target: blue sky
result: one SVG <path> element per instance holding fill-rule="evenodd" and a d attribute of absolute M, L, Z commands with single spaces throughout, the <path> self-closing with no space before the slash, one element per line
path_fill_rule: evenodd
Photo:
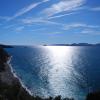
<path fill-rule="evenodd" d="M 0 0 L 0 43 L 6 44 L 25 45 L 44 44 L 67 43 L 77 43 L 81 42 L 96 43 L 100 42 L 100 0 Z"/>

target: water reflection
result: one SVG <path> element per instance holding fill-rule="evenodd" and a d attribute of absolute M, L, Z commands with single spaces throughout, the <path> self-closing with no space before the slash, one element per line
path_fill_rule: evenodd
<path fill-rule="evenodd" d="M 75 99 L 76 100 L 82 100 L 83 97 L 85 92 L 80 87 L 84 88 L 84 81 L 83 74 L 81 74 L 81 70 L 78 71 L 77 68 L 81 68 L 83 73 L 84 65 L 82 62 L 83 60 L 80 48 L 79 47 L 61 46 L 38 46 L 40 47 L 16 48 L 13 50 L 12 51 L 12 55 L 14 55 L 12 61 L 14 66 L 13 66 L 17 73 L 19 77 L 21 77 L 22 80 L 25 85 L 26 86 L 28 87 L 33 94 L 33 95 L 37 95 L 43 97 L 53 96 L 60 95 L 63 97 L 74 97 Z M 81 57 L 78 56 L 80 56 L 81 54 Z M 19 51 L 21 52 L 18 52 Z"/>
<path fill-rule="evenodd" d="M 58 95 L 62 95 L 64 97 L 68 96 L 69 97 L 76 97 L 74 96 L 79 94 L 76 93 L 79 89 L 75 81 L 76 81 L 76 77 L 80 78 L 82 76 L 75 70 L 74 65 L 74 61 L 77 62 L 78 56 L 79 51 L 78 48 L 73 47 L 59 46 L 46 46 L 45 48 L 46 52 L 45 56 L 49 63 L 46 63 L 44 68 L 41 70 L 42 74 L 41 78 L 42 77 L 46 75 L 48 84 L 48 91 L 50 95 L 54 96 Z"/>

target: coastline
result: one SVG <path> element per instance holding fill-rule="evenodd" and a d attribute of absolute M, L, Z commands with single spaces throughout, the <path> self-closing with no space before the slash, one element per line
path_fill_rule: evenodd
<path fill-rule="evenodd" d="M 13 70 L 13 69 L 10 62 L 11 62 L 11 60 L 12 56 L 7 53 L 4 48 L 0 47 L 0 69 L 4 68 L 4 69 L 0 71 L 0 100 L 63 100 L 61 97 L 62 96 L 58 96 L 54 98 L 50 97 L 46 98 L 42 98 L 38 96 L 34 96 L 25 86 L 21 80 Z M 64 100 L 74 100 L 74 99 L 65 98 Z"/>
<path fill-rule="evenodd" d="M 32 96 L 33 96 L 31 92 L 23 83 L 21 79 L 17 76 L 16 71 L 15 73 L 12 67 L 11 63 L 12 55 L 7 62 L 7 63 L 11 70 L 11 74 L 12 73 L 14 77 L 18 79 L 22 87 Z"/>
<path fill-rule="evenodd" d="M 34 96 L 27 88 L 23 83 L 21 80 L 14 71 L 12 67 L 10 61 L 11 63 L 12 56 L 8 54 L 5 50 L 5 49 L 0 47 L 0 100 L 74 100 L 73 98 L 69 99 L 70 98 L 66 98 L 62 99 L 61 96 L 58 96 L 54 98 L 50 97 L 46 98 L 42 98 L 38 96 Z M 100 98 L 100 92 L 95 92 L 93 93 L 89 93 L 86 98 L 86 100 L 99 100 Z"/>
<path fill-rule="evenodd" d="M 14 73 L 10 63 L 11 57 L 4 49 L 5 48 L 1 48 L 0 46 L 0 100 L 34 100 L 34 98 L 26 88 L 21 82 L 20 80 L 15 73 Z"/>

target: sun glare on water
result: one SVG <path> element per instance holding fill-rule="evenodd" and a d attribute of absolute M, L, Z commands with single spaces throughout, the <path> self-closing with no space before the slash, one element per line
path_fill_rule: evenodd
<path fill-rule="evenodd" d="M 70 96 L 74 95 L 71 92 L 70 94 L 72 87 L 72 85 L 70 83 L 71 78 L 70 80 L 71 76 L 72 78 L 71 73 L 74 70 L 72 61 L 73 59 L 73 55 L 75 52 L 74 48 L 73 50 L 72 47 L 68 46 L 70 47 L 64 46 L 48 46 L 45 48 L 47 48 L 49 55 L 50 63 L 51 67 L 49 69 L 49 73 L 48 77 L 50 90 L 51 90 L 53 94 L 58 95 L 66 96 L 66 94 Z"/>

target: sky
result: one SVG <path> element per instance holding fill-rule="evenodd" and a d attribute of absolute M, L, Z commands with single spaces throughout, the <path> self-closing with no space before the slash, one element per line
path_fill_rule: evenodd
<path fill-rule="evenodd" d="M 92 43 L 96 43 L 100 42 L 100 0 L 0 0 L 0 43 L 5 44 L 20 45 L 49 44 L 55 44 L 74 43 L 79 43 L 83 42 Z"/>

